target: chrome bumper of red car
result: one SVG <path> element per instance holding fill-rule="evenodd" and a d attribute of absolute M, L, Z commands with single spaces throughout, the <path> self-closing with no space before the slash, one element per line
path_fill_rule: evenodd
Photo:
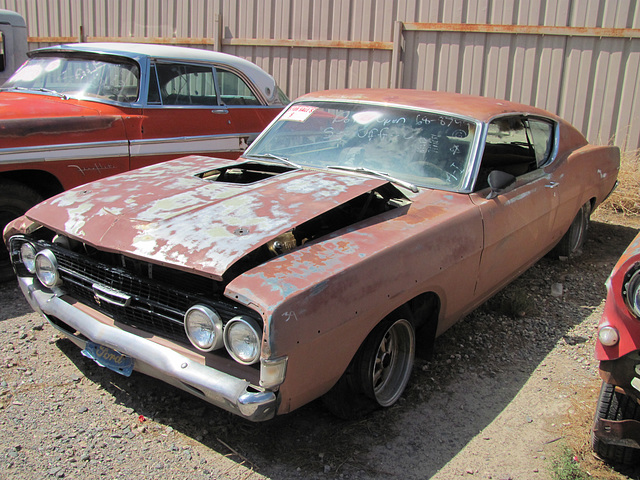
<path fill-rule="evenodd" d="M 58 296 L 41 288 L 38 282 L 31 278 L 18 277 L 20 287 L 33 309 L 45 316 L 50 324 L 84 350 L 88 341 L 108 347 L 126 356 L 134 359 L 134 370 L 161 380 L 196 396 L 216 406 L 252 421 L 264 421 L 274 417 L 277 409 L 277 397 L 274 392 L 262 389 L 246 381 L 198 363 L 187 357 L 169 348 L 115 327 L 102 323 L 83 311 L 76 308 Z M 69 326 L 68 331 L 63 325 Z"/>

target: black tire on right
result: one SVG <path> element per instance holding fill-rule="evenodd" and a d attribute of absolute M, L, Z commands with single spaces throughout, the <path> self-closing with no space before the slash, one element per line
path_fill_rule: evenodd
<path fill-rule="evenodd" d="M 595 423 L 598 418 L 617 421 L 631 419 L 640 420 L 640 405 L 632 398 L 615 390 L 615 386 L 604 382 L 603 381 L 596 409 L 594 421 L 594 428 Z M 632 465 L 637 464 L 640 460 L 640 449 L 609 444 L 597 438 L 592 429 L 591 436 L 591 444 L 594 452 L 607 462 L 615 464 Z"/>
<path fill-rule="evenodd" d="M 30 188 L 20 183 L 12 181 L 0 181 L 0 232 L 2 232 L 7 224 L 16 218 L 22 215 L 31 207 L 43 200 L 42 196 Z M 13 271 L 9 258 L 8 251 L 3 241 L 0 241 L 0 282 L 8 281 L 15 277 Z"/>

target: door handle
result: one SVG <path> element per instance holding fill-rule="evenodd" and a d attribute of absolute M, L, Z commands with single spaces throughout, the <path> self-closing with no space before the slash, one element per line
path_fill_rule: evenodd
<path fill-rule="evenodd" d="M 548 184 L 544 186 L 547 188 L 551 188 L 552 189 L 558 186 L 560 184 L 556 182 L 553 182 L 553 181 Z"/>
<path fill-rule="evenodd" d="M 229 112 L 229 110 L 227 109 L 214 109 L 210 111 L 215 114 L 228 114 Z"/>

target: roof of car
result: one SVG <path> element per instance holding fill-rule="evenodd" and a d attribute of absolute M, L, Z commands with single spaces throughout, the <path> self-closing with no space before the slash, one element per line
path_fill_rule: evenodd
<path fill-rule="evenodd" d="M 542 116 L 561 121 L 561 119 L 549 112 L 535 107 L 508 101 L 486 97 L 444 92 L 404 89 L 346 89 L 314 92 L 299 97 L 296 101 L 309 101 L 313 100 L 336 101 L 373 102 L 405 107 L 409 107 L 461 115 L 483 121 L 487 121 L 498 115 L 510 113 L 525 113 Z"/>
<path fill-rule="evenodd" d="M 275 82 L 272 76 L 256 65 L 249 61 L 236 56 L 214 51 L 196 48 L 167 45 L 128 43 L 99 43 L 86 43 L 64 44 L 38 49 L 30 52 L 30 56 L 42 52 L 87 52 L 101 54 L 117 55 L 139 60 L 144 57 L 154 59 L 200 62 L 223 64 L 239 69 L 251 79 L 268 99 L 276 95 Z"/>

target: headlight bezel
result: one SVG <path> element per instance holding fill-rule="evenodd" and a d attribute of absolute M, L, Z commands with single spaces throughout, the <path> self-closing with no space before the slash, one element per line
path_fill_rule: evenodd
<path fill-rule="evenodd" d="M 205 352 L 209 352 L 220 349 L 224 346 L 223 331 L 223 323 L 222 319 L 216 310 L 206 305 L 200 304 L 196 304 L 188 309 L 184 316 L 184 327 L 186 335 L 193 346 L 199 350 Z M 189 320 L 196 314 L 201 314 L 210 322 L 213 335 L 212 340 L 203 346 L 195 338 L 194 332 L 189 329 L 190 324 Z"/>
<path fill-rule="evenodd" d="M 43 249 L 38 252 L 35 257 L 35 264 L 36 276 L 42 285 L 48 288 L 53 288 L 61 284 L 61 280 L 57 260 L 53 252 L 48 249 Z M 42 262 L 49 262 L 49 265 L 51 278 L 48 279 L 44 276 L 48 273 L 43 272 Z"/>
<path fill-rule="evenodd" d="M 640 264 L 636 264 L 632 270 L 625 276 L 625 280 L 623 284 L 623 291 L 622 293 L 627 307 L 631 314 L 640 320 Z"/>
<path fill-rule="evenodd" d="M 237 362 L 244 365 L 252 365 L 260 361 L 262 336 L 262 331 L 257 321 L 246 315 L 238 315 L 227 322 L 224 328 L 224 332 L 223 336 L 226 349 L 230 356 Z M 249 355 L 239 351 L 241 344 L 238 343 L 239 338 L 231 338 L 232 333 L 239 328 L 247 328 L 246 332 L 253 337 L 253 353 Z M 247 335 L 240 335 L 244 339 L 246 344 Z"/>
<path fill-rule="evenodd" d="M 20 248 L 20 260 L 27 271 L 32 275 L 36 275 L 35 258 L 38 252 L 38 251 L 34 245 L 30 242 L 25 241 L 21 243 Z M 30 251 L 26 252 L 32 257 L 27 259 L 25 257 L 26 246 Z"/>

